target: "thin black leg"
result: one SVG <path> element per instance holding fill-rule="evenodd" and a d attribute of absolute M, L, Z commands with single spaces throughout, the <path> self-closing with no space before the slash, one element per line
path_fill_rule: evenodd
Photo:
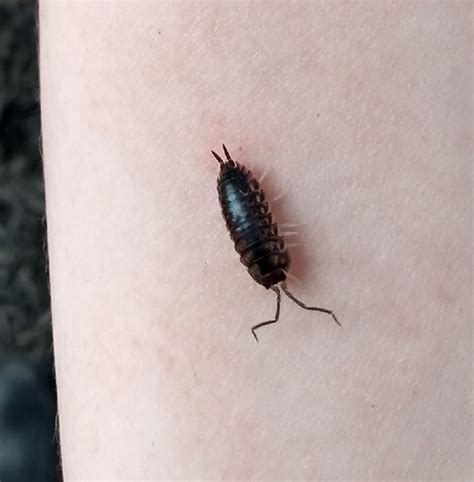
<path fill-rule="evenodd" d="M 271 320 L 263 322 L 260 323 L 252 327 L 252 333 L 254 336 L 257 342 L 258 342 L 258 338 L 255 332 L 255 331 L 263 326 L 275 323 L 278 321 L 280 313 L 281 294 L 279 288 L 276 286 L 272 286 L 271 288 L 277 295 L 277 305 L 276 309 L 275 318 Z"/>
<path fill-rule="evenodd" d="M 293 301 L 302 308 L 306 310 L 318 311 L 323 313 L 330 314 L 336 323 L 340 326 L 342 326 L 340 322 L 338 320 L 333 311 L 325 308 L 318 307 L 312 306 L 308 306 L 301 301 L 299 300 L 290 292 L 288 290 L 285 283 L 281 283 L 281 287 L 285 294 Z"/>

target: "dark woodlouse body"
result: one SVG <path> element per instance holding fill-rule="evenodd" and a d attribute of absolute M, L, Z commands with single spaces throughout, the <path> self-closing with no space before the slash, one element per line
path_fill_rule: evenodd
<path fill-rule="evenodd" d="M 258 283 L 268 289 L 272 289 L 277 294 L 277 306 L 274 319 L 260 323 L 252 327 L 252 333 L 257 341 L 256 329 L 279 321 L 281 294 L 278 284 L 286 295 L 303 309 L 323 312 L 331 315 L 336 323 L 341 325 L 332 311 L 325 308 L 308 306 L 296 298 L 287 288 L 286 281 L 290 264 L 290 256 L 285 244 L 284 237 L 279 233 L 278 226 L 273 220 L 265 194 L 249 169 L 233 160 L 223 144 L 226 162 L 212 150 L 211 152 L 220 164 L 220 171 L 217 182 L 217 189 L 222 213 L 235 248 L 252 278 Z"/>
<path fill-rule="evenodd" d="M 290 257 L 285 245 L 284 238 L 279 235 L 277 224 L 273 222 L 272 216 L 264 193 L 260 188 L 258 181 L 254 178 L 251 171 L 231 159 L 229 162 L 221 164 L 217 187 L 221 209 L 236 250 L 240 256 L 241 261 L 256 282 L 267 288 L 285 280 L 290 264 Z"/>

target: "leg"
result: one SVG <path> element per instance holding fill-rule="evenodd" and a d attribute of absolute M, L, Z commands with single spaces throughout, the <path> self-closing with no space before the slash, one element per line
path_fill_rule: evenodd
<path fill-rule="evenodd" d="M 262 322 L 252 327 L 252 333 L 254 336 L 257 342 L 258 342 L 258 338 L 255 332 L 256 330 L 257 329 L 263 326 L 277 322 L 279 318 L 280 310 L 281 294 L 279 288 L 275 286 L 272 286 L 271 289 L 276 292 L 277 296 L 277 306 L 276 310 L 275 317 L 274 319 L 268 321 Z"/>
<path fill-rule="evenodd" d="M 281 193 L 279 194 L 274 198 L 270 200 L 270 203 L 274 203 L 282 199 L 286 194 L 287 193 Z"/>
<path fill-rule="evenodd" d="M 311 307 L 306 305 L 295 297 L 291 292 L 289 292 L 286 286 L 286 282 L 285 284 L 284 282 L 280 284 L 282 289 L 288 297 L 303 309 L 317 311 L 329 314 L 333 317 L 334 321 L 340 326 L 341 326 L 341 324 L 336 317 L 332 310 L 327 309 L 318 307 Z"/>
<path fill-rule="evenodd" d="M 266 167 L 263 172 L 258 179 L 258 183 L 261 184 L 267 175 L 268 171 Z"/>

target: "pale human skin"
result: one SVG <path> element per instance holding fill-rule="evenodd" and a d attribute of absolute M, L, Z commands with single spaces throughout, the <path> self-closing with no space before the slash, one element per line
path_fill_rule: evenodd
<path fill-rule="evenodd" d="M 41 93 L 53 318 L 63 470 L 66 480 L 277 479 L 469 479 L 472 474 L 472 367 L 471 236 L 469 2 L 101 2 L 42 2 L 40 6 Z M 251 326 L 274 316 L 275 294 L 255 284 L 239 261 L 220 214 L 215 187 L 218 165 L 209 150 L 220 152 L 224 141 L 234 158 L 266 177 L 263 184 L 270 197 L 286 193 L 274 207 L 279 221 L 299 224 L 301 247 L 292 249 L 292 272 L 303 284 L 288 284 L 304 302 L 334 309 L 343 325 L 341 329 L 326 315 L 302 310 L 284 296 L 280 323 L 260 329 L 258 345 L 250 332 Z"/>

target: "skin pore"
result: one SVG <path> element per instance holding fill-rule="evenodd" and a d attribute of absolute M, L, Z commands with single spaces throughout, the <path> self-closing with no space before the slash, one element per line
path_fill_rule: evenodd
<path fill-rule="evenodd" d="M 40 1 L 41 94 L 54 338 L 62 457 L 65 479 L 244 479 L 462 479 L 471 476 L 472 313 L 471 308 L 470 136 L 469 2 L 60 2 Z M 303 284 L 288 283 L 293 293 L 305 303 L 331 308 L 343 325 L 340 329 L 327 314 L 305 311 L 283 296 L 279 323 L 261 328 L 257 345 L 249 328 L 275 315 L 275 294 L 257 285 L 240 264 L 220 214 L 215 186 L 218 166 L 210 152 L 225 142 L 234 158 L 259 175 L 268 172 L 262 185 L 270 198 L 285 194 L 272 208 L 279 222 L 298 224 L 300 247 L 293 248 L 291 271 Z"/>

